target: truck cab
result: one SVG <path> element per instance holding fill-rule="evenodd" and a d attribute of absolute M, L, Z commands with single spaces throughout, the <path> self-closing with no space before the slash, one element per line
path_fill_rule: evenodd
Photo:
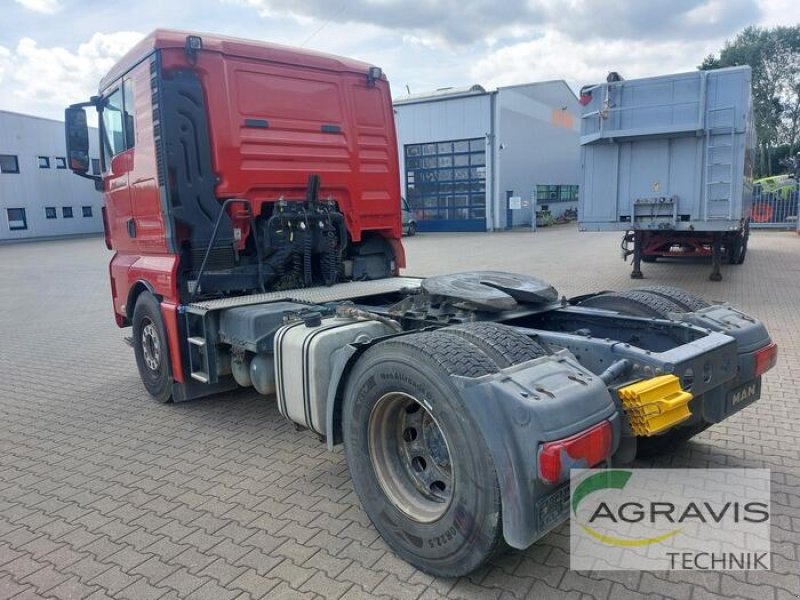
<path fill-rule="evenodd" d="M 119 326 L 130 325 L 136 294 L 144 288 L 160 296 L 170 307 L 190 298 L 218 297 L 277 287 L 355 279 L 390 277 L 403 266 L 396 145 L 388 83 L 379 68 L 360 62 L 282 46 L 159 29 L 140 42 L 100 82 L 99 96 L 67 110 L 68 140 L 72 142 L 71 169 L 90 178 L 85 152 L 75 141 L 80 140 L 84 108 L 94 107 L 99 112 L 102 174 L 95 179 L 105 195 L 106 244 L 115 251 L 111 266 L 114 312 Z M 319 185 L 309 197 L 308 174 L 316 174 Z M 302 256 L 303 268 L 294 268 L 298 254 Z M 303 245 L 310 245 L 310 260 Z"/>

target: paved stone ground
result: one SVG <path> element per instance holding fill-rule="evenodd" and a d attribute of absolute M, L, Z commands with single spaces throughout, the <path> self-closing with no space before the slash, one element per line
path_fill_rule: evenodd
<path fill-rule="evenodd" d="M 330 454 L 311 434 L 295 432 L 279 415 L 273 402 L 245 392 L 174 406 L 152 404 L 139 383 L 132 354 L 113 323 L 106 274 L 108 255 L 98 238 L 0 246 L 0 599 L 61 598 L 197 599 L 260 598 L 543 598 L 670 598 L 689 600 L 717 597 L 780 600 L 800 595 L 800 421 L 797 417 L 800 349 L 800 237 L 789 233 L 755 233 L 746 265 L 725 268 L 723 283 L 709 283 L 707 264 L 645 264 L 647 282 L 683 286 L 712 300 L 729 300 L 764 319 L 781 347 L 781 365 L 767 376 L 761 402 L 704 433 L 677 453 L 655 461 L 660 466 L 768 467 L 773 471 L 773 571 L 767 573 L 615 572 L 592 575 L 568 571 L 568 529 L 561 527 L 525 552 L 509 553 L 467 579 L 438 580 L 422 574 L 394 556 L 372 528 L 353 493 L 341 450 Z M 481 268 L 510 270 L 543 276 L 568 295 L 592 290 L 630 288 L 629 269 L 619 258 L 617 235 L 578 233 L 568 226 L 534 233 L 422 235 L 407 241 L 411 275 Z"/>

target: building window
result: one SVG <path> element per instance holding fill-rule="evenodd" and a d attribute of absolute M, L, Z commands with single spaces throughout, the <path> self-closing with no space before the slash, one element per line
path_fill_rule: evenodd
<path fill-rule="evenodd" d="M 38 156 L 38 165 L 40 169 L 49 169 L 50 167 L 50 158 L 47 156 Z"/>
<path fill-rule="evenodd" d="M 537 185 L 536 198 L 538 205 L 561 202 L 578 202 L 579 186 L 575 185 Z"/>
<path fill-rule="evenodd" d="M 45 213 L 46 219 L 56 219 L 57 217 L 56 207 L 45 207 Z"/>
<path fill-rule="evenodd" d="M 100 160 L 97 158 L 92 158 L 91 161 L 91 170 L 93 175 L 99 175 L 100 173 Z"/>
<path fill-rule="evenodd" d="M 83 206 L 82 209 L 82 216 L 85 218 L 89 218 L 93 216 L 92 210 L 92 206 Z"/>
<path fill-rule="evenodd" d="M 19 173 L 18 157 L 15 155 L 0 154 L 0 173 Z"/>
<path fill-rule="evenodd" d="M 66 206 L 62 207 L 62 217 L 66 219 L 69 218 L 73 218 L 73 210 L 71 206 Z"/>
<path fill-rule="evenodd" d="M 66 159 L 65 157 L 55 157 L 55 167 L 58 169 L 65 169 L 67 168 Z"/>
<path fill-rule="evenodd" d="M 26 212 L 24 208 L 7 208 L 7 214 L 9 229 L 12 231 L 27 230 Z"/>
<path fill-rule="evenodd" d="M 406 188 L 408 201 L 418 220 L 425 227 L 425 221 L 459 221 L 448 226 L 444 223 L 431 227 L 438 229 L 467 229 L 484 230 L 486 210 L 486 143 L 484 138 L 444 141 L 431 143 L 405 145 Z"/>

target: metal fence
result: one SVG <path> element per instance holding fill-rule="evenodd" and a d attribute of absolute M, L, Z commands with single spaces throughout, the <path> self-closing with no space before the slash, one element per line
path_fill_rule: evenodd
<path fill-rule="evenodd" d="M 800 183 L 784 186 L 772 191 L 764 191 L 761 185 L 756 184 L 753 191 L 754 193 L 751 224 L 752 228 L 765 228 L 799 230 L 798 217 L 800 213 Z"/>

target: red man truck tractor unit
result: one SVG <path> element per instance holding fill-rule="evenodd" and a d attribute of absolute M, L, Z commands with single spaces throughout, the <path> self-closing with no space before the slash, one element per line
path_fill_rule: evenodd
<path fill-rule="evenodd" d="M 179 402 L 244 387 L 276 400 L 280 413 L 299 427 L 311 430 L 331 447 L 342 442 L 355 489 L 372 523 L 396 553 L 417 567 L 434 575 L 457 576 L 472 572 L 505 545 L 525 548 L 567 518 L 569 469 L 630 461 L 637 452 L 662 452 L 759 399 L 761 376 L 776 363 L 777 349 L 761 322 L 727 305 L 712 306 L 682 290 L 660 286 L 562 299 L 549 283 L 524 275 L 481 270 L 427 278 L 405 277 L 397 149 L 389 85 L 380 67 L 306 50 L 204 34 L 158 30 L 139 43 L 100 82 L 99 95 L 66 109 L 66 134 L 70 169 L 93 180 L 104 195 L 105 241 L 113 252 L 109 272 L 116 324 L 132 328 L 131 342 L 144 388 L 158 402 Z M 102 173 L 90 175 L 86 109 L 98 111 Z"/>

